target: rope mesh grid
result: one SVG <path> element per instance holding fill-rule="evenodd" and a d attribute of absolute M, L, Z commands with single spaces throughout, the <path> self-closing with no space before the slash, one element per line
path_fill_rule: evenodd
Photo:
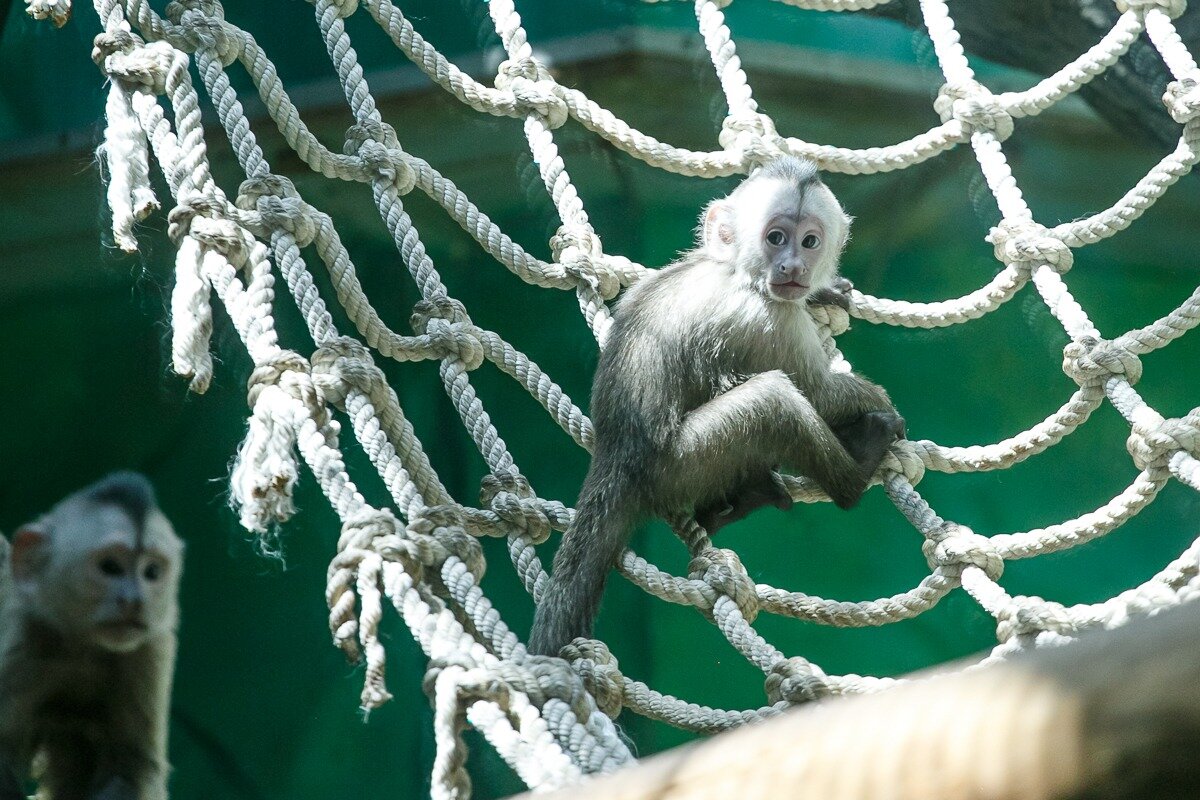
<path fill-rule="evenodd" d="M 713 152 L 680 149 L 637 131 L 578 91 L 561 86 L 536 59 L 512 0 L 485 3 L 506 54 L 491 87 L 472 79 L 426 42 L 391 0 L 314 0 L 315 19 L 354 118 L 341 154 L 326 149 L 305 126 L 271 62 L 249 33 L 228 22 L 218 0 L 174 0 L 160 17 L 145 0 L 94 0 L 103 25 L 92 56 L 110 82 L 104 143 L 115 242 L 136 251 L 135 223 L 159 206 L 148 181 L 151 155 L 162 170 L 174 201 L 169 232 L 178 249 L 172 304 L 172 365 L 200 393 L 210 384 L 213 294 L 224 305 L 255 366 L 249 382 L 250 420 L 232 475 L 231 494 L 245 528 L 260 533 L 291 517 L 293 486 L 305 464 L 344 523 L 326 587 L 334 643 L 367 665 L 361 706 L 367 711 L 389 700 L 378 628 L 386 604 L 394 607 L 430 660 L 425 685 L 435 708 L 434 798 L 469 796 L 462 729 L 473 724 L 530 787 L 554 788 L 634 761 L 611 721 L 623 708 L 694 731 L 718 731 L 775 715 L 789 706 L 822 696 L 877 691 L 896 679 L 828 674 L 802 657 L 784 655 L 752 626 L 762 610 L 835 627 L 880 625 L 920 615 L 960 586 L 997 621 L 998 645 L 984 662 L 1181 603 L 1200 594 L 1200 539 L 1147 582 L 1102 603 L 1067 606 L 1042 598 L 1009 595 L 999 582 L 1006 561 L 1066 549 L 1108 533 L 1145 508 L 1172 477 L 1200 492 L 1200 407 L 1177 419 L 1164 419 L 1136 392 L 1141 355 L 1162 347 L 1200 323 L 1200 288 L 1170 314 L 1142 328 L 1105 340 L 1070 293 L 1064 278 L 1078 249 L 1132 225 L 1200 156 L 1200 70 L 1172 26 L 1184 0 L 1115 0 L 1122 16 L 1096 46 L 1026 91 L 994 94 L 976 80 L 944 0 L 922 0 L 924 20 L 945 80 L 934 106 L 942 121 L 927 132 L 889 146 L 850 150 L 782 136 L 757 106 L 722 11 L 728 0 L 695 0 L 696 21 L 729 109 Z M 535 601 L 547 580 L 535 546 L 570 526 L 573 510 L 535 494 L 471 385 L 471 372 L 487 360 L 524 386 L 578 445 L 591 447 L 591 422 L 556 383 L 496 333 L 480 328 L 448 293 L 403 205 L 415 188 L 432 198 L 495 259 L 529 284 L 571 291 L 601 347 L 612 322 L 608 302 L 647 268 L 604 251 L 555 145 L 554 132 L 570 118 L 650 166 L 696 177 L 730 176 L 785 152 L 814 159 L 825 170 L 862 175 L 904 168 L 968 143 L 1003 216 L 988 238 L 1003 269 L 986 285 L 962 297 L 918 304 L 850 292 L 850 309 L 812 308 L 835 370 L 848 368 L 834 341 L 853 317 L 881 324 L 935 329 L 994 312 L 1030 282 L 1069 336 L 1062 367 L 1079 389 L 1047 419 L 996 444 L 949 448 L 927 440 L 897 442 L 877 476 L 896 507 L 921 534 L 930 573 L 913 589 L 875 601 L 843 602 L 753 583 L 735 553 L 714 546 L 692 519 L 668 520 L 693 554 L 688 577 L 667 574 L 627 549 L 617 566 L 651 595 L 699 609 L 765 677 L 766 706 L 747 710 L 716 710 L 660 693 L 624 675 L 603 642 L 577 639 L 559 659 L 531 656 L 483 594 L 481 536 L 506 537 L 513 566 Z M 1162 100 L 1182 129 L 1179 144 L 1113 206 L 1086 218 L 1048 228 L 1033 220 L 1001 147 L 1019 118 L 1037 115 L 1106 71 L 1144 32 L 1175 77 Z M 345 18 L 364 11 L 434 83 L 475 111 L 521 119 L 530 151 L 561 222 L 547 262 L 523 250 L 431 165 L 405 151 L 378 110 L 345 26 Z M 1140 473 L 1128 488 L 1093 512 L 1044 528 L 987 537 L 937 515 L 914 488 L 927 469 L 950 472 L 1000 470 L 1042 452 L 1077 429 L 1107 399 L 1130 423 L 1128 450 Z M 288 178 L 273 174 L 224 69 L 240 61 L 286 142 L 313 171 L 332 179 L 369 184 L 381 217 L 423 297 L 413 310 L 411 337 L 390 329 L 373 310 L 330 218 L 304 201 Z M 489 468 L 476 508 L 450 497 L 374 358 L 437 360 L 446 391 Z M 210 174 L 192 62 L 246 176 L 232 200 Z M 369 507 L 347 472 L 341 454 L 342 425 L 331 411 L 341 411 L 392 495 L 395 509 Z M 273 317 L 277 274 L 305 320 L 317 349 L 307 357 L 279 344 Z M 301 250 L 321 260 L 357 336 L 338 331 Z M 877 4 L 871 0 L 781 0 L 793 6 L 828 11 L 854 11 Z M 56 21 L 70 12 L 67 0 L 26 0 L 31 15 Z M 787 484 L 797 500 L 824 499 L 810 481 L 788 477 Z"/>

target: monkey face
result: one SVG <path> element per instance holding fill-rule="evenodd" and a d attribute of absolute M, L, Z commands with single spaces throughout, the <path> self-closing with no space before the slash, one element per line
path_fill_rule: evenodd
<path fill-rule="evenodd" d="M 757 170 L 727 198 L 710 205 L 703 224 L 703 242 L 706 253 L 715 261 L 733 264 L 735 273 L 769 300 L 798 304 L 813 291 L 828 287 L 835 277 L 839 257 L 847 238 L 850 220 L 830 190 L 819 179 L 814 164 L 803 159 L 781 158 Z"/>
<path fill-rule="evenodd" d="M 142 646 L 147 640 L 175 628 L 180 545 L 164 516 L 155 508 L 138 524 L 119 507 L 105 505 L 88 509 L 86 513 L 63 515 L 52 525 L 32 533 L 40 537 L 38 562 L 19 579 L 39 617 L 73 640 L 113 652 L 129 652 Z"/>
<path fill-rule="evenodd" d="M 94 551 L 85 569 L 89 572 L 90 594 L 94 604 L 91 616 L 93 642 L 102 648 L 117 652 L 125 652 L 137 648 L 154 630 L 162 615 L 162 605 L 170 564 L 162 554 L 149 549 L 138 549 L 125 542 L 115 541 Z"/>

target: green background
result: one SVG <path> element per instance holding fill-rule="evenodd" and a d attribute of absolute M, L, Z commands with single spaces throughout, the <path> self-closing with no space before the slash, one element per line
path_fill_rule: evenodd
<path fill-rule="evenodd" d="M 92 149 L 99 140 L 104 86 L 88 54 L 99 21 L 83 6 L 62 31 L 28 21 L 17 2 L 0 39 L 0 386 L 6 416 L 0 428 L 0 529 L 7 531 L 108 470 L 130 466 L 148 473 L 188 546 L 172 734 L 173 798 L 417 797 L 426 793 L 433 750 L 428 702 L 420 690 L 425 660 L 394 613 L 384 622 L 392 703 L 363 720 L 356 707 L 362 674 L 330 646 L 322 591 L 339 524 L 307 474 L 296 497 L 300 512 L 282 532 L 283 561 L 262 557 L 227 505 L 228 464 L 245 430 L 248 360 L 222 314 L 216 331 L 217 376 L 207 396 L 190 396 L 168 367 L 168 307 L 173 253 L 161 214 L 141 227 L 142 254 L 130 258 L 113 249 Z M 730 7 L 730 21 L 759 103 L 789 136 L 852 147 L 893 143 L 937 123 L 929 103 L 940 82 L 926 39 L 903 28 L 853 15 L 824 15 L 748 0 Z M 885 385 L 908 420 L 909 436 L 956 445 L 997 442 L 1057 410 L 1075 387 L 1060 371 L 1064 333 L 1029 286 L 1017 298 L 984 319 L 941 331 L 914 331 L 856 322 L 840 343 L 855 367 Z M 712 150 L 724 108 L 687 4 L 546 1 L 518 3 L 534 43 L 557 60 L 556 74 L 637 127 L 674 144 Z M 998 216 L 968 149 L 894 174 L 827 178 L 856 221 L 842 271 L 867 293 L 916 301 L 953 298 L 983 285 L 998 268 L 982 238 Z M 349 28 L 403 146 L 444 172 L 517 241 L 543 258 L 556 222 L 516 121 L 479 115 L 417 79 L 363 12 Z M 846 601 L 884 596 L 910 588 L 926 573 L 917 535 L 876 488 L 852 513 L 821 506 L 762 512 L 721 534 L 718 544 L 737 550 L 755 580 Z M 986 534 L 1023 530 L 1075 517 L 1104 503 L 1133 479 L 1123 419 L 1104 405 L 1085 427 L 1045 454 L 1001 473 L 927 477 L 919 489 L 940 514 Z M 527 286 L 488 257 L 429 199 L 413 194 L 405 200 L 452 295 L 464 301 L 475 320 L 524 350 L 585 409 L 596 348 L 572 294 Z M 1101 330 L 1110 336 L 1147 323 L 1181 303 L 1197 284 L 1197 181 L 1189 176 L 1127 232 L 1078 253 L 1067 283 Z M 762 679 L 696 611 L 654 601 L 616 577 L 610 587 L 597 635 L 610 643 L 624 674 L 694 702 L 739 709 L 763 703 Z M 555 135 L 605 249 L 657 267 L 689 245 L 699 207 L 735 183 L 685 178 L 650 169 L 571 123 Z M 1057 113 L 1021 122 L 1005 149 L 1038 220 L 1055 224 L 1109 206 L 1163 155 L 1109 132 L 1079 103 Z M 1200 499 L 1173 483 L 1148 510 L 1114 534 L 1069 552 L 1009 565 L 1004 587 L 1069 603 L 1101 600 L 1148 578 L 1196 536 Z M 763 615 L 757 629 L 787 654 L 807 656 L 831 673 L 898 674 L 978 651 L 994 641 L 991 619 L 959 591 L 921 618 L 879 629 L 838 630 Z M 363 187 L 314 178 L 261 117 L 254 124 L 274 170 L 292 176 L 307 200 L 332 215 L 381 317 L 402 332 L 418 295 Z M 227 18 L 252 31 L 272 58 L 318 137 L 336 151 L 350 121 L 306 3 L 227 2 Z M 541 496 L 573 503 L 587 459 L 514 382 L 485 365 L 471 379 L 522 469 Z M 430 364 L 382 364 L 449 490 L 473 504 L 484 468 Z M 464 65 L 485 64 L 497 41 L 478 33 L 482 3 L 400 3 L 420 33 Z M 1179 417 L 1198 402 L 1193 379 L 1200 337 L 1191 335 L 1148 357 L 1140 391 L 1162 414 Z M 485 590 L 515 630 L 526 631 L 533 612 L 499 542 L 488 540 Z M 490 749 L 473 735 L 471 765 L 479 797 L 503 796 L 521 787 Z M 686 571 L 687 552 L 659 525 L 637 535 L 638 551 L 676 575 Z M 626 713 L 620 721 L 642 755 L 683 742 L 688 735 Z M 357 445 L 344 436 L 352 473 L 372 502 L 385 503 L 385 492 Z M 218 180 L 232 194 L 240 179 L 218 128 L 208 138 Z M 284 299 L 277 316 L 285 345 L 312 350 L 295 309 Z M 1032 77 L 983 68 L 994 87 L 1027 86 Z"/>

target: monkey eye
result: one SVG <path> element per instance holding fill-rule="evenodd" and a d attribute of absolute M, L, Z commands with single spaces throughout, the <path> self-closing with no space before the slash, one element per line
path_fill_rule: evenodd
<path fill-rule="evenodd" d="M 106 557 L 99 562 L 99 568 L 102 574 L 111 577 L 118 577 L 124 574 L 124 569 L 117 559 L 110 557 Z"/>
<path fill-rule="evenodd" d="M 765 236 L 767 242 L 774 246 L 782 246 L 787 243 L 788 237 L 784 230 L 777 228 L 773 228 L 767 232 L 766 237 Z"/>
<path fill-rule="evenodd" d="M 161 577 L 162 569 L 158 563 L 152 562 L 143 567 L 143 577 L 148 581 L 156 581 Z"/>
<path fill-rule="evenodd" d="M 810 233 L 803 238 L 801 243 L 804 248 L 809 249 L 815 249 L 819 247 L 821 243 L 820 237 L 815 234 Z"/>

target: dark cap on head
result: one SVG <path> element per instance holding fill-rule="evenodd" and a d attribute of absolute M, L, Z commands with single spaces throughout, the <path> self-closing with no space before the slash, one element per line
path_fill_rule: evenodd
<path fill-rule="evenodd" d="M 95 503 L 115 506 L 122 509 L 137 523 L 143 522 L 150 510 L 157 505 L 154 489 L 148 479 L 142 474 L 131 471 L 120 471 L 107 476 L 81 492 L 82 496 Z"/>
<path fill-rule="evenodd" d="M 764 178 L 783 180 L 798 186 L 802 186 L 810 182 L 819 181 L 818 171 L 815 162 L 808 159 L 794 156 L 784 156 L 768 162 L 756 168 L 751 172 L 749 177 L 753 179 Z"/>

